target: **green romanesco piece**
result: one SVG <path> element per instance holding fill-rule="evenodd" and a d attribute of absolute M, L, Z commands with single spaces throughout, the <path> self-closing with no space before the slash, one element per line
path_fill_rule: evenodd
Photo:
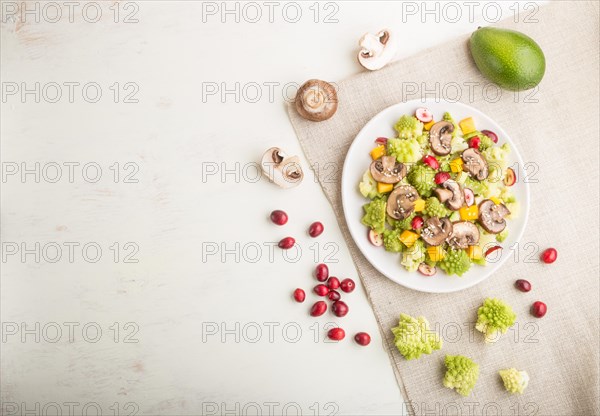
<path fill-rule="evenodd" d="M 419 144 L 423 149 L 429 145 L 429 133 L 425 131 L 422 134 L 416 138 L 416 139 Z"/>
<path fill-rule="evenodd" d="M 491 138 L 484 134 L 479 134 L 480 139 L 480 143 L 479 150 L 482 151 L 486 150 L 494 146 L 495 144 Z"/>
<path fill-rule="evenodd" d="M 427 197 L 431 195 L 433 190 L 436 186 L 434 179 L 435 175 L 435 171 L 430 167 L 426 165 L 422 164 L 418 164 L 413 166 L 407 176 L 408 181 L 418 192 L 422 197 Z"/>
<path fill-rule="evenodd" d="M 467 176 L 464 183 L 464 187 L 466 188 L 470 188 L 476 196 L 477 195 L 482 195 L 487 191 L 487 187 L 485 183 L 481 181 L 479 181 L 468 176 Z"/>
<path fill-rule="evenodd" d="M 501 232 L 497 234 L 496 233 L 496 238 L 497 242 L 504 242 L 508 236 L 508 229 L 506 229 Z"/>
<path fill-rule="evenodd" d="M 383 198 L 377 198 L 369 203 L 364 205 L 363 207 L 365 214 L 361 220 L 363 224 L 369 227 L 375 231 L 382 234 L 385 230 L 386 212 L 386 200 Z"/>
<path fill-rule="evenodd" d="M 502 300 L 495 298 L 487 298 L 478 310 L 478 319 L 475 328 L 485 335 L 485 342 L 490 343 L 496 342 L 499 339 L 500 335 L 507 332 L 508 328 L 514 324 L 516 319 L 516 315 L 510 306 Z"/>
<path fill-rule="evenodd" d="M 489 148 L 482 152 L 481 152 L 488 164 L 489 173 L 488 176 L 488 181 L 494 181 L 495 183 L 502 184 L 502 180 L 508 166 L 508 160 L 511 149 L 507 142 L 501 146 L 494 146 Z"/>
<path fill-rule="evenodd" d="M 441 269 L 445 271 L 449 275 L 455 274 L 461 276 L 471 268 L 471 262 L 468 256 L 464 250 L 459 250 L 449 249 L 446 256 L 441 260 L 439 264 Z"/>
<path fill-rule="evenodd" d="M 411 138 L 409 139 L 388 139 L 387 146 L 387 151 L 388 155 L 395 156 L 398 161 L 404 163 L 414 163 L 420 160 L 423 156 L 421 147 L 416 138 Z"/>
<path fill-rule="evenodd" d="M 377 182 L 373 178 L 369 169 L 363 174 L 362 180 L 359 184 L 359 190 L 362 195 L 366 198 L 372 199 L 380 195 L 377 189 Z"/>
<path fill-rule="evenodd" d="M 417 270 L 420 264 L 426 260 L 426 252 L 423 240 L 419 239 L 409 248 L 403 250 L 402 255 L 401 264 L 410 272 L 418 271 Z"/>
<path fill-rule="evenodd" d="M 464 396 L 468 396 L 476 384 L 479 374 L 479 365 L 474 362 L 470 359 L 464 356 L 458 355 L 454 356 L 446 355 L 445 360 L 446 372 L 443 380 L 443 384 L 446 388 L 454 389 L 460 394 Z"/>
<path fill-rule="evenodd" d="M 422 135 L 423 131 L 423 124 L 415 116 L 404 115 L 395 123 L 394 128 L 398 134 L 398 137 L 404 139 L 415 138 Z"/>
<path fill-rule="evenodd" d="M 388 218 L 390 225 L 396 229 L 403 230 L 401 231 L 407 230 L 411 230 L 412 228 L 412 221 L 416 214 L 415 212 L 412 212 L 408 217 L 402 220 L 396 220 L 389 217 Z"/>
<path fill-rule="evenodd" d="M 393 252 L 401 252 L 403 245 L 398 236 L 404 231 L 400 229 L 395 229 L 393 230 L 388 230 L 384 231 L 383 240 L 384 238 L 384 246 L 386 251 Z"/>
<path fill-rule="evenodd" d="M 454 212 L 445 207 L 444 203 L 441 203 L 437 197 L 429 197 L 425 203 L 424 214 L 433 217 L 438 217 L 440 218 L 449 216 Z"/>
<path fill-rule="evenodd" d="M 511 369 L 500 370 L 499 373 L 503 381 L 505 387 L 508 392 L 522 394 L 527 386 L 529 381 L 529 374 L 525 371 L 519 371 L 514 368 L 509 368 Z"/>
<path fill-rule="evenodd" d="M 434 350 L 438 350 L 442 348 L 442 340 L 440 336 L 429 328 L 429 323 L 426 318 L 422 317 L 415 318 L 406 314 L 400 314 L 399 324 L 391 330 L 394 335 L 394 342 L 401 355 L 408 360 L 417 359 L 423 354 L 431 354 Z"/>

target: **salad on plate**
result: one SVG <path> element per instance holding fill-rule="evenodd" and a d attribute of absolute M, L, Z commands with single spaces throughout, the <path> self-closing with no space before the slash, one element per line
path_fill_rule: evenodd
<path fill-rule="evenodd" d="M 475 264 L 485 267 L 486 259 L 508 235 L 507 220 L 515 219 L 519 212 L 519 203 L 509 188 L 516 183 L 516 172 L 508 166 L 509 143 L 500 145 L 496 134 L 488 130 L 477 130 L 473 117 L 465 118 L 457 123 L 448 112 L 435 118 L 427 108 L 418 108 L 414 114 L 402 115 L 394 126 L 397 136 L 392 138 L 378 137 L 370 154 L 372 161 L 359 184 L 359 192 L 370 201 L 363 206 L 364 212 L 362 223 L 369 228 L 368 237 L 371 243 L 400 256 L 400 264 L 410 272 L 418 271 L 427 276 L 432 276 L 440 269 L 449 275 L 463 275 Z"/>

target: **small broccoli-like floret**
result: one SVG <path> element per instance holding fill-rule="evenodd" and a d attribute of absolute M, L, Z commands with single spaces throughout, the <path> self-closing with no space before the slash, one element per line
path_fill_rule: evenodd
<path fill-rule="evenodd" d="M 365 204 L 363 207 L 365 214 L 361 220 L 363 224 L 369 227 L 375 231 L 382 234 L 385 230 L 386 212 L 386 200 L 382 198 L 377 198 L 370 202 L 369 204 Z"/>
<path fill-rule="evenodd" d="M 422 196 L 427 197 L 431 195 L 432 191 L 436 186 L 435 181 L 434 183 L 435 172 L 432 168 L 426 165 L 418 164 L 413 166 L 407 176 L 408 181 L 418 192 Z"/>
<path fill-rule="evenodd" d="M 487 298 L 478 310 L 478 319 L 475 328 L 485 334 L 485 341 L 489 343 L 495 342 L 499 339 L 500 335 L 507 332 L 508 328 L 514 324 L 516 319 L 516 315 L 510 306 L 500 299 L 494 298 Z"/>
<path fill-rule="evenodd" d="M 495 143 L 494 143 L 492 139 L 484 134 L 479 134 L 478 136 L 480 139 L 480 143 L 479 147 L 480 151 L 482 151 L 486 150 L 491 147 L 493 147 Z"/>
<path fill-rule="evenodd" d="M 501 232 L 497 234 L 496 235 L 496 240 L 499 242 L 504 242 L 508 236 L 508 229 L 506 229 Z"/>
<path fill-rule="evenodd" d="M 395 156 L 398 161 L 404 163 L 414 163 L 420 160 L 423 156 L 421 147 L 415 137 L 410 139 L 388 139 L 387 146 L 387 151 L 388 155 Z"/>
<path fill-rule="evenodd" d="M 398 326 L 391 329 L 394 335 L 394 342 L 399 352 L 408 360 L 417 359 L 423 354 L 430 354 L 435 350 L 441 349 L 442 345 L 442 341 L 440 336 L 429 328 L 429 323 L 426 318 L 422 317 L 415 318 L 406 314 L 401 314 Z"/>
<path fill-rule="evenodd" d="M 391 219 L 391 217 L 388 217 L 390 225 L 397 229 L 404 231 L 405 230 L 411 230 L 412 228 L 412 221 L 413 219 L 416 215 L 417 214 L 413 211 L 408 217 L 402 220 L 399 220 Z"/>
<path fill-rule="evenodd" d="M 415 138 L 421 135 L 423 131 L 423 124 L 416 117 L 407 115 L 403 115 L 396 123 L 394 127 L 398 134 L 398 137 L 405 139 L 411 138 Z"/>
<path fill-rule="evenodd" d="M 451 215 L 453 211 L 452 211 L 445 207 L 445 205 L 441 203 L 437 197 L 431 197 L 426 200 L 425 206 L 423 213 L 431 217 L 440 217 L 438 218 L 446 217 Z"/>
<path fill-rule="evenodd" d="M 517 393 L 522 394 L 527 386 L 529 381 L 529 374 L 525 371 L 519 371 L 514 368 L 509 368 L 511 369 L 500 370 L 499 373 L 503 381 L 505 387 L 508 392 L 513 393 Z"/>
<path fill-rule="evenodd" d="M 366 198 L 372 199 L 380 195 L 377 190 L 377 182 L 373 178 L 369 170 L 368 170 L 363 174 L 362 180 L 359 184 L 359 190 L 362 195 Z"/>
<path fill-rule="evenodd" d="M 403 250 L 402 256 L 401 263 L 408 271 L 413 272 L 417 270 L 420 264 L 425 261 L 425 255 L 426 251 L 425 249 L 423 240 L 419 239 L 409 248 Z"/>
<path fill-rule="evenodd" d="M 479 181 L 468 176 L 467 176 L 464 183 L 464 187 L 466 188 L 470 188 L 476 196 L 477 195 L 482 195 L 487 191 L 487 187 L 484 182 Z"/>
<path fill-rule="evenodd" d="M 461 276 L 471 268 L 471 262 L 468 256 L 464 250 L 457 250 L 451 249 L 447 251 L 447 255 L 441 260 L 439 264 L 442 269 L 449 275 L 455 274 Z"/>
<path fill-rule="evenodd" d="M 464 356 L 459 355 L 455 356 L 446 355 L 445 359 L 445 363 L 447 370 L 444 377 L 443 383 L 445 387 L 456 390 L 460 394 L 464 396 L 468 396 L 476 384 L 479 374 L 479 365 L 474 362 L 470 359 Z"/>
<path fill-rule="evenodd" d="M 422 134 L 416 138 L 416 139 L 420 146 L 424 149 L 429 143 L 429 133 L 425 131 Z"/>
<path fill-rule="evenodd" d="M 395 229 L 393 230 L 385 230 L 383 236 L 384 242 L 384 246 L 386 251 L 395 252 L 402 252 L 402 243 L 399 238 L 400 234 L 402 233 L 402 229 Z"/>

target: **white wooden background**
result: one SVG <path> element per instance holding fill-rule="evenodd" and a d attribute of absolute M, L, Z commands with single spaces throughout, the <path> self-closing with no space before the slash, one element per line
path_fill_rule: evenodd
<path fill-rule="evenodd" d="M 358 38 L 365 32 L 390 26 L 399 38 L 399 59 L 496 20 L 496 2 L 474 2 L 471 17 L 466 3 L 428 3 L 431 13 L 422 15 L 422 2 L 228 3 L 229 15 L 220 2 L 179 1 L 52 3 L 3 1 L 1 35 L 2 266 L 0 308 L 2 325 L 0 397 L 4 414 L 97 414 L 193 415 L 202 414 L 402 414 L 402 399 L 362 286 L 345 297 L 352 311 L 342 320 L 329 314 L 316 320 L 307 314 L 315 296 L 309 293 L 305 305 L 292 302 L 291 293 L 296 286 L 309 290 L 316 283 L 311 274 L 314 264 L 327 256 L 333 275 L 358 278 L 335 221 L 335 217 L 305 161 L 286 115 L 285 96 L 292 97 L 296 86 L 311 77 L 334 81 L 362 71 L 355 59 Z M 279 146 L 303 159 L 307 177 L 300 187 L 285 192 L 257 176 L 256 163 L 269 146 Z M 269 243 L 288 235 L 296 236 L 303 253 L 286 260 L 277 249 L 271 259 Z M 323 342 L 328 322 L 341 323 L 349 337 L 338 345 Z M 267 222 L 272 209 L 286 209 L 291 221 L 282 229 Z M 326 232 L 315 241 L 307 237 L 305 229 L 315 219 L 325 223 Z M 351 342 L 353 333 L 363 330 L 372 334 L 372 344 L 364 349 Z M 525 4 L 501 3 L 501 17 L 510 17 Z"/>

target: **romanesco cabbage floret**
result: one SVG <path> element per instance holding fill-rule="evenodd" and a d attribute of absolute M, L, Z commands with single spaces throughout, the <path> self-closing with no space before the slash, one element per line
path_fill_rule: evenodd
<path fill-rule="evenodd" d="M 519 371 L 514 368 L 509 368 L 511 369 L 500 370 L 499 373 L 503 381 L 505 387 L 508 392 L 513 393 L 517 393 L 522 394 L 527 386 L 529 381 L 529 374 L 525 371 Z"/>
<path fill-rule="evenodd" d="M 402 229 L 395 229 L 393 230 L 388 230 L 384 231 L 383 240 L 384 238 L 384 246 L 386 251 L 395 252 L 402 252 L 402 244 L 399 238 L 400 234 L 402 233 Z"/>
<path fill-rule="evenodd" d="M 395 156 L 399 162 L 406 163 L 413 163 L 419 161 L 423 156 L 421 148 L 416 138 L 412 138 L 410 139 L 388 139 L 387 146 L 387 151 L 388 155 Z"/>
<path fill-rule="evenodd" d="M 416 271 L 421 263 L 425 261 L 425 255 L 426 251 L 424 246 L 424 242 L 419 238 L 411 247 L 404 250 L 402 254 L 401 264 L 409 271 L 412 272 Z"/>
<path fill-rule="evenodd" d="M 416 138 L 417 140 L 417 141 L 422 148 L 425 148 L 429 143 L 429 133 L 425 131 L 422 134 Z"/>
<path fill-rule="evenodd" d="M 480 151 L 483 151 L 488 149 L 494 146 L 495 143 L 494 143 L 492 139 L 484 134 L 480 134 L 478 137 L 480 138 L 480 143 L 479 147 Z"/>
<path fill-rule="evenodd" d="M 432 191 L 436 186 L 434 179 L 435 175 L 435 171 L 430 167 L 422 164 L 418 164 L 413 166 L 407 176 L 408 181 L 418 192 L 422 196 L 427 197 L 431 195 Z"/>
<path fill-rule="evenodd" d="M 365 214 L 361 220 L 363 224 L 369 227 L 375 231 L 382 234 L 385 230 L 386 212 L 386 200 L 382 198 L 377 198 L 372 201 L 368 204 L 364 205 L 363 207 Z"/>
<path fill-rule="evenodd" d="M 440 217 L 438 218 L 446 217 L 452 214 L 452 211 L 445 207 L 445 205 L 439 201 L 438 197 L 429 197 L 425 203 L 424 214 L 433 217 Z"/>
<path fill-rule="evenodd" d="M 482 152 L 482 153 L 488 164 L 489 172 L 489 176 L 490 180 L 502 183 L 502 180 L 504 177 L 503 173 L 505 172 L 508 165 L 508 156 L 510 152 L 510 148 L 507 142 L 501 146 L 493 146 L 489 148 Z"/>
<path fill-rule="evenodd" d="M 495 298 L 487 298 L 478 310 L 478 319 L 475 328 L 485 335 L 485 342 L 490 343 L 496 342 L 499 339 L 500 335 L 507 332 L 508 328 L 514 324 L 516 319 L 516 315 L 510 306 L 502 300 Z"/>
<path fill-rule="evenodd" d="M 362 195 L 366 198 L 372 199 L 380 195 L 377 190 L 377 182 L 373 178 L 369 170 L 368 170 L 363 174 L 362 180 L 359 184 L 359 190 Z"/>
<path fill-rule="evenodd" d="M 449 275 L 455 274 L 461 276 L 468 271 L 471 266 L 471 262 L 468 256 L 464 250 L 459 250 L 449 249 L 447 254 L 439 263 L 440 267 Z"/>
<path fill-rule="evenodd" d="M 497 242 L 504 242 L 508 236 L 508 229 L 504 229 L 503 231 L 497 234 L 496 233 L 496 238 Z"/>
<path fill-rule="evenodd" d="M 484 182 L 473 179 L 471 177 L 467 176 L 464 183 L 464 187 L 469 188 L 473 191 L 475 195 L 483 195 L 487 189 L 487 185 Z"/>
<path fill-rule="evenodd" d="M 412 212 L 408 217 L 402 220 L 397 220 L 393 219 L 390 217 L 388 217 L 390 225 L 391 225 L 396 229 L 403 230 L 401 231 L 413 229 L 412 228 L 412 221 L 416 214 L 415 212 Z"/>
<path fill-rule="evenodd" d="M 423 354 L 430 354 L 435 350 L 441 349 L 442 345 L 442 341 L 440 336 L 429 328 L 429 323 L 426 318 L 422 317 L 415 318 L 406 314 L 401 314 L 398 326 L 391 329 L 394 335 L 394 342 L 401 355 L 408 360 L 417 359 Z"/>
<path fill-rule="evenodd" d="M 405 139 L 411 138 L 415 138 L 421 135 L 423 131 L 423 124 L 416 117 L 407 115 L 403 115 L 396 123 L 394 127 L 398 134 L 398 137 Z"/>
<path fill-rule="evenodd" d="M 451 389 L 455 389 L 458 393 L 464 396 L 468 396 L 476 384 L 479 374 L 479 365 L 474 362 L 470 359 L 464 356 L 459 355 L 455 356 L 446 355 L 445 359 L 446 371 L 443 382 L 444 386 Z"/>

